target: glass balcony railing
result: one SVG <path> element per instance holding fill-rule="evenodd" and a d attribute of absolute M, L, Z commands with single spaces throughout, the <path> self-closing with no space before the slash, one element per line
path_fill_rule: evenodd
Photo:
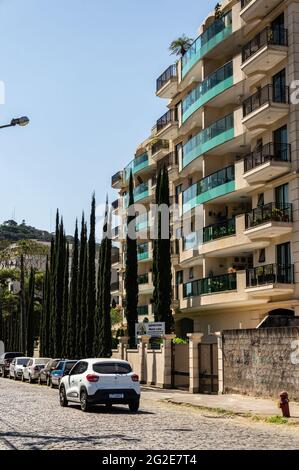
<path fill-rule="evenodd" d="M 237 278 L 236 273 L 226 274 L 197 280 L 184 284 L 183 288 L 183 292 L 184 298 L 193 297 L 209 294 L 235 290 L 237 289 Z"/>
<path fill-rule="evenodd" d="M 119 171 L 113 175 L 111 179 L 111 182 L 112 186 L 113 186 L 121 181 L 123 177 L 123 172 L 121 171 Z"/>
<path fill-rule="evenodd" d="M 143 306 L 138 306 L 137 308 L 137 312 L 138 316 L 148 315 L 149 307 L 148 305 L 141 305 Z"/>
<path fill-rule="evenodd" d="M 182 163 L 183 168 L 185 167 L 195 159 L 210 150 L 234 138 L 234 118 L 233 113 L 229 115 L 224 117 L 215 122 L 208 127 L 203 130 L 190 139 L 183 147 L 183 159 Z"/>
<path fill-rule="evenodd" d="M 289 104 L 289 87 L 282 86 L 278 86 L 266 85 L 248 98 L 243 102 L 243 116 L 244 118 L 250 114 L 257 110 L 266 104 L 274 103 Z"/>
<path fill-rule="evenodd" d="M 161 130 L 167 126 L 172 123 L 176 123 L 178 121 L 178 117 L 177 108 L 173 108 L 169 110 L 162 116 L 162 117 L 158 119 L 156 124 L 157 128 L 157 132 L 161 131 Z"/>
<path fill-rule="evenodd" d="M 210 50 L 219 43 L 221 42 L 232 33 L 232 11 L 229 11 L 220 18 L 215 20 L 194 42 L 182 58 L 182 78 L 186 77 L 185 76 L 192 67 L 197 62 Z"/>
<path fill-rule="evenodd" d="M 285 265 L 271 264 L 257 267 L 247 270 L 246 275 L 246 280 L 247 288 L 251 288 L 265 285 L 274 284 L 294 284 L 294 265 Z"/>
<path fill-rule="evenodd" d="M 145 214 L 141 214 L 141 215 L 136 217 L 136 231 L 140 231 L 145 230 L 148 228 L 148 215 L 146 212 Z"/>
<path fill-rule="evenodd" d="M 202 244 L 202 232 L 191 232 L 191 233 L 183 237 L 183 250 L 186 251 L 196 248 Z"/>
<path fill-rule="evenodd" d="M 148 166 L 149 164 L 149 160 L 148 155 L 149 154 L 145 153 L 137 157 L 128 164 L 125 169 L 125 179 L 128 180 L 130 176 L 130 172 L 132 171 L 132 175 L 137 173 Z"/>
<path fill-rule="evenodd" d="M 292 204 L 288 203 L 270 203 L 265 205 L 257 207 L 250 212 L 246 213 L 245 220 L 245 224 L 246 230 L 268 222 L 278 221 L 279 222 L 285 222 L 289 223 L 293 221 Z"/>
<path fill-rule="evenodd" d="M 211 74 L 201 83 L 186 96 L 182 103 L 182 122 L 185 122 L 195 111 L 201 107 L 210 100 L 232 86 L 233 86 L 233 63 L 231 60 L 230 62 L 221 67 L 217 70 Z"/>
<path fill-rule="evenodd" d="M 144 273 L 146 274 L 139 275 L 138 278 L 138 284 L 141 285 L 148 284 L 149 282 L 149 277 L 148 273 Z"/>
<path fill-rule="evenodd" d="M 280 27 L 270 28 L 272 27 L 268 27 L 259 33 L 242 48 L 242 63 L 246 62 L 248 59 L 265 46 L 267 45 L 284 46 L 288 46 L 288 30 L 284 29 Z"/>
<path fill-rule="evenodd" d="M 235 191 L 235 169 L 233 164 L 204 178 L 193 185 L 183 192 L 183 212 L 190 210 L 196 206 L 204 203 L 210 200 L 231 192 Z"/>
<path fill-rule="evenodd" d="M 141 200 L 149 196 L 149 187 L 147 182 L 144 182 L 134 188 L 134 203 L 136 203 Z M 128 192 L 125 196 L 125 207 L 128 207 L 129 201 L 129 196 Z"/>
<path fill-rule="evenodd" d="M 137 257 L 138 261 L 144 260 L 149 258 L 149 247 L 148 243 L 144 243 L 144 244 L 137 245 Z"/>
<path fill-rule="evenodd" d="M 177 68 L 176 64 L 169 66 L 159 78 L 157 79 L 156 84 L 156 92 L 158 93 L 168 81 L 172 79 L 177 77 Z"/>
<path fill-rule="evenodd" d="M 276 143 L 268 143 L 252 152 L 244 158 L 244 171 L 245 173 L 268 162 L 272 161 L 281 162 L 290 162 L 291 158 L 291 148 L 290 144 Z"/>
<path fill-rule="evenodd" d="M 236 234 L 236 225 L 235 218 L 232 218 L 234 219 L 226 220 L 203 228 L 203 242 L 206 243 L 213 240 L 219 239 L 224 237 L 231 236 Z"/>

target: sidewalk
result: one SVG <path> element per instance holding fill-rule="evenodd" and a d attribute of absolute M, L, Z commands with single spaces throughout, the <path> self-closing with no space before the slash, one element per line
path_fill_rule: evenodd
<path fill-rule="evenodd" d="M 143 398 L 147 398 L 152 400 L 165 401 L 175 404 L 180 404 L 198 407 L 201 408 L 209 408 L 216 411 L 224 411 L 231 412 L 240 416 L 249 414 L 260 417 L 282 416 L 281 411 L 277 405 L 278 400 L 270 399 L 258 398 L 241 395 L 230 394 L 224 395 L 188 394 L 188 392 L 176 390 L 166 390 L 156 389 L 152 387 L 148 387 L 142 386 L 142 390 Z M 299 403 L 290 402 L 290 408 L 291 418 L 298 420 L 299 424 Z"/>

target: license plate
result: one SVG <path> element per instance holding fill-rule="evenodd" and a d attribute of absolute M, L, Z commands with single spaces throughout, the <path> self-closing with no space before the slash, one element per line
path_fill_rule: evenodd
<path fill-rule="evenodd" d="M 109 394 L 109 398 L 114 399 L 120 399 L 124 398 L 124 394 Z"/>

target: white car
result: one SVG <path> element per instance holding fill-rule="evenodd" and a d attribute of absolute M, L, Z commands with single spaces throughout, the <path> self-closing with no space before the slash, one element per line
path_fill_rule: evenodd
<path fill-rule="evenodd" d="M 49 362 L 50 358 L 30 358 L 28 363 L 26 367 L 24 367 L 22 378 L 22 382 L 28 380 L 30 384 L 36 381 L 37 381 L 39 374 L 40 370 L 45 367 L 45 365 Z"/>
<path fill-rule="evenodd" d="M 108 408 L 115 404 L 127 404 L 130 410 L 134 412 L 138 411 L 140 399 L 140 388 L 139 377 L 132 370 L 131 366 L 127 361 L 115 359 L 100 359 L 86 359 L 78 361 L 76 365 L 72 368 L 68 375 L 64 376 L 61 380 L 59 388 L 60 404 L 63 407 L 67 406 L 69 402 L 80 403 L 82 411 L 87 412 L 93 404 L 105 404 Z"/>
<path fill-rule="evenodd" d="M 22 378 L 24 367 L 26 367 L 30 359 L 31 358 L 25 357 L 17 357 L 19 358 L 14 358 L 10 365 L 9 374 L 9 378 L 14 378 L 14 380 L 22 379 Z"/>

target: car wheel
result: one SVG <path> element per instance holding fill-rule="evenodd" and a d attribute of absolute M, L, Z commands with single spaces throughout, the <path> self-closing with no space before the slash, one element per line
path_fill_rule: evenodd
<path fill-rule="evenodd" d="M 10 371 L 8 376 L 10 380 L 12 378 L 10 373 Z"/>
<path fill-rule="evenodd" d="M 90 404 L 88 403 L 88 399 L 87 392 L 84 390 L 83 390 L 80 395 L 80 402 L 81 410 L 84 412 L 88 412 L 90 409 Z"/>
<path fill-rule="evenodd" d="M 131 401 L 128 406 L 129 406 L 130 411 L 135 412 L 137 412 L 139 408 L 139 400 L 133 400 L 135 401 Z"/>
<path fill-rule="evenodd" d="M 68 405 L 68 401 L 66 397 L 65 387 L 62 385 L 60 388 L 59 392 L 60 406 L 62 407 L 66 407 Z"/>

